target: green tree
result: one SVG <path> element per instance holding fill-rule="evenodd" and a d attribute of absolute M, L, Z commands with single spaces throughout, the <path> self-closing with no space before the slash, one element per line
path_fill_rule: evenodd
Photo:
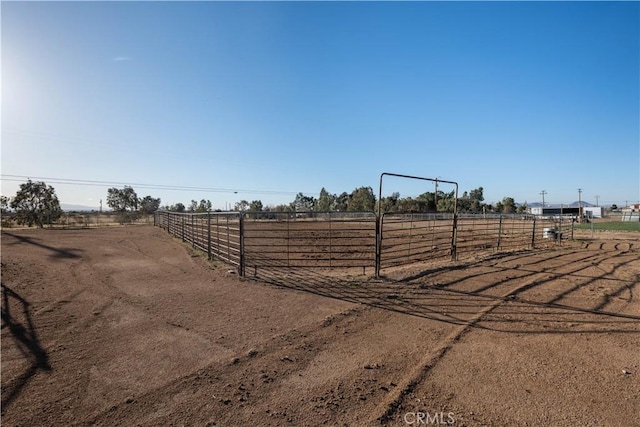
<path fill-rule="evenodd" d="M 416 198 L 418 205 L 418 211 L 423 212 L 431 212 L 436 210 L 435 196 L 433 192 L 429 192 L 427 191 Z"/>
<path fill-rule="evenodd" d="M 239 202 L 235 203 L 234 210 L 235 211 L 243 212 L 248 210 L 250 205 L 248 201 L 244 200 L 240 200 Z"/>
<path fill-rule="evenodd" d="M 170 206 L 167 210 L 174 212 L 183 213 L 184 213 L 186 209 L 185 205 L 180 202 Z"/>
<path fill-rule="evenodd" d="M 405 197 L 398 200 L 397 205 L 397 212 L 418 212 L 420 203 L 415 199 L 411 197 Z"/>
<path fill-rule="evenodd" d="M 153 198 L 150 196 L 145 196 L 144 198 L 140 199 L 139 203 L 140 209 L 141 214 L 151 214 L 157 211 L 160 207 L 161 199 L 159 198 Z"/>
<path fill-rule="evenodd" d="M 195 212 L 199 213 L 203 213 L 208 212 L 212 209 L 212 204 L 209 200 L 201 199 L 195 210 Z"/>
<path fill-rule="evenodd" d="M 330 193 L 323 187 L 320 191 L 319 196 L 317 202 L 316 210 L 323 212 L 333 210 L 335 202 L 336 196 Z"/>
<path fill-rule="evenodd" d="M 292 202 L 291 206 L 294 211 L 298 212 L 313 211 L 316 204 L 316 199 L 312 196 L 306 196 L 302 193 L 298 193 L 294 201 Z"/>
<path fill-rule="evenodd" d="M 0 197 L 0 214 L 3 215 L 9 213 L 11 198 L 3 195 L 1 196 Z"/>
<path fill-rule="evenodd" d="M 273 212 L 290 212 L 292 211 L 291 204 L 279 204 L 281 205 L 276 205 L 270 208 L 269 210 Z"/>
<path fill-rule="evenodd" d="M 335 210 L 338 211 L 346 211 L 348 207 L 349 199 L 350 197 L 348 193 L 344 192 L 335 198 Z"/>
<path fill-rule="evenodd" d="M 471 205 L 471 201 L 467 192 L 465 191 L 462 196 L 458 198 L 457 203 L 457 208 L 459 212 L 468 212 L 470 209 Z"/>
<path fill-rule="evenodd" d="M 376 202 L 376 198 L 371 187 L 361 187 L 354 190 L 351 195 L 347 207 L 347 211 L 373 211 Z"/>
<path fill-rule="evenodd" d="M 469 196 L 469 211 L 477 213 L 482 211 L 484 206 L 483 187 L 478 187 L 478 188 L 470 191 Z"/>
<path fill-rule="evenodd" d="M 259 212 L 263 211 L 263 204 L 261 200 L 254 200 L 250 203 L 249 207 L 249 211 L 254 212 Z"/>
<path fill-rule="evenodd" d="M 400 193 L 395 192 L 390 196 L 384 197 L 378 202 L 382 205 L 380 207 L 382 212 L 392 212 L 397 211 L 397 206 L 400 199 Z M 377 204 L 376 209 L 377 211 Z"/>
<path fill-rule="evenodd" d="M 11 198 L 3 195 L 0 198 L 0 219 L 3 227 L 10 227 L 12 219 L 10 213 L 9 215 L 10 210 L 10 206 Z"/>
<path fill-rule="evenodd" d="M 439 192 L 438 195 L 437 210 L 440 212 L 445 212 L 452 213 L 454 212 L 455 198 L 455 191 L 448 192 L 450 193 Z"/>
<path fill-rule="evenodd" d="M 120 222 L 130 221 L 136 218 L 139 204 L 139 200 L 135 191 L 132 187 L 126 186 L 123 189 L 113 188 L 108 189 L 107 200 L 107 205 L 112 209 L 119 214 Z"/>
<path fill-rule="evenodd" d="M 33 182 L 29 179 L 27 183 L 21 184 L 16 196 L 10 201 L 10 206 L 15 212 L 16 221 L 20 224 L 26 224 L 29 226 L 38 225 L 41 229 L 44 224 L 50 224 L 59 218 L 62 214 L 59 201 L 54 188 L 45 184 L 44 182 Z"/>
<path fill-rule="evenodd" d="M 515 202 L 513 198 L 509 197 L 505 197 L 502 201 L 503 208 L 502 211 L 504 213 L 513 213 L 516 211 Z"/>
<path fill-rule="evenodd" d="M 517 212 L 520 213 L 526 213 L 528 207 L 526 202 L 517 207 Z"/>

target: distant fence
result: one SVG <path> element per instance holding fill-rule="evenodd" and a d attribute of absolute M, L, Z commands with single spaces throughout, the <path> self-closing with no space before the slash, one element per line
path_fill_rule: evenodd
<path fill-rule="evenodd" d="M 155 214 L 154 224 L 208 254 L 209 259 L 216 258 L 237 268 L 240 275 L 250 274 L 257 275 L 259 270 L 282 268 L 357 269 L 378 271 L 388 268 L 437 259 L 462 259 L 493 252 L 549 246 L 560 242 L 572 232 L 572 218 L 563 216 L 545 217 L 526 215 L 416 214 L 385 213 L 378 219 L 373 212 L 242 212 L 180 213 L 160 211 Z"/>
<path fill-rule="evenodd" d="M 134 214 L 136 215 L 127 214 L 123 215 L 116 212 L 97 212 L 63 212 L 61 216 L 50 224 L 45 225 L 46 228 L 87 228 L 111 226 L 125 224 L 148 225 L 154 222 L 154 214 Z M 25 227 L 23 225 L 18 224 L 14 213 L 7 213 L 2 215 L 2 228 Z"/>

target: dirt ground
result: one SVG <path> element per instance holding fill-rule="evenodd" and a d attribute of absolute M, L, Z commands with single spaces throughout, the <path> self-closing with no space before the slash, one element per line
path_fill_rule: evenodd
<path fill-rule="evenodd" d="M 499 254 L 462 262 L 427 263 L 386 271 L 382 280 L 355 274 L 338 277 L 315 270 L 260 270 L 255 278 L 241 279 L 225 264 L 213 265 L 182 242 L 151 226 L 74 230 L 10 230 L 2 233 L 2 426 L 78 425 L 293 426 L 451 425 L 462 426 L 640 426 L 640 242 L 637 233 L 595 233 L 555 248 Z"/>

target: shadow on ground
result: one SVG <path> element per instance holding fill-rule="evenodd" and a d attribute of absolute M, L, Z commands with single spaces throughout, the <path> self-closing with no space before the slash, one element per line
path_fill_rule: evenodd
<path fill-rule="evenodd" d="M 21 391 L 38 371 L 52 371 L 47 351 L 41 346 L 31 316 L 29 304 L 24 298 L 2 283 L 2 305 L 1 309 L 2 329 L 7 327 L 16 346 L 30 365 L 24 373 L 2 385 L 2 397 L 1 404 L 3 414 L 7 408 L 19 395 Z M 3 342 L 3 346 L 8 345 Z"/>
<path fill-rule="evenodd" d="M 51 252 L 50 257 L 56 259 L 75 259 L 80 258 L 82 250 L 73 248 L 59 248 L 47 245 L 39 241 L 40 239 L 19 235 L 4 231 L 2 234 L 16 239 L 16 241 L 9 243 L 9 245 L 22 244 L 30 244 L 43 249 L 47 250 Z"/>
<path fill-rule="evenodd" d="M 499 254 L 490 258 L 463 264 L 435 267 L 411 276 L 397 279 L 363 277 L 359 279 L 326 276 L 321 270 L 288 268 L 277 261 L 260 260 L 260 264 L 268 266 L 256 270 L 247 278 L 272 285 L 306 292 L 401 313 L 458 325 L 469 324 L 476 328 L 512 333 L 640 333 L 640 316 L 622 313 L 609 307 L 624 294 L 629 296 L 623 300 L 630 304 L 639 281 L 616 278 L 616 272 L 623 269 L 637 257 L 622 256 L 625 252 L 587 253 L 572 251 L 549 255 L 555 264 L 562 265 L 562 268 L 548 267 L 549 259 L 532 256 L 532 252 L 524 251 L 519 253 Z M 588 304 L 576 297 L 580 290 L 600 280 L 605 281 L 611 290 L 602 297 L 590 299 Z M 472 322 L 473 317 L 489 306 L 497 306 L 479 322 Z M 526 292 L 538 288 L 543 291 L 544 298 L 530 298 Z M 583 271 L 595 265 L 602 273 L 595 275 Z M 500 265 L 503 259 L 513 266 Z"/>

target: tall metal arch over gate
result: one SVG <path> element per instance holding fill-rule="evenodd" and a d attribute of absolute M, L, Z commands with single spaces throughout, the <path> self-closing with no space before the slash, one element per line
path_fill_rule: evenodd
<path fill-rule="evenodd" d="M 458 182 L 445 180 L 384 172 L 380 175 L 378 199 L 378 208 L 376 216 L 376 277 L 380 277 L 380 270 L 384 267 L 411 263 L 427 259 L 436 256 L 442 256 L 443 252 L 449 252 L 452 260 L 456 260 Z M 437 188 L 438 183 L 450 184 L 455 186 L 454 208 L 452 214 L 389 214 L 381 212 L 381 205 L 383 182 L 385 176 L 434 182 Z"/>

